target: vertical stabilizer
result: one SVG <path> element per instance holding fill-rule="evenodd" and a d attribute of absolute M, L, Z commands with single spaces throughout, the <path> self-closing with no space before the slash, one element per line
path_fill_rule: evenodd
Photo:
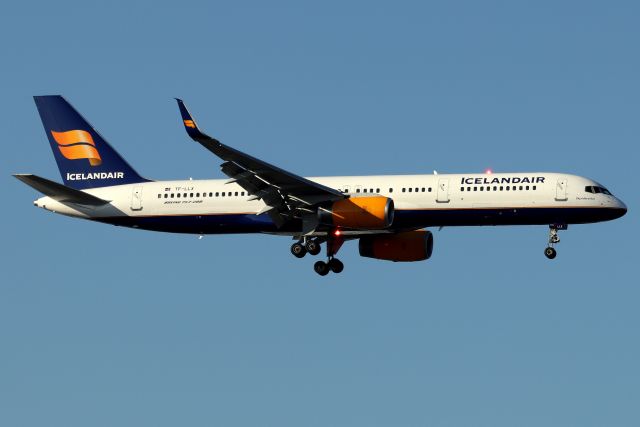
<path fill-rule="evenodd" d="M 70 188 L 81 189 L 144 182 L 148 181 L 137 173 L 107 142 L 61 95 L 35 96 L 34 99 L 64 183 Z"/>

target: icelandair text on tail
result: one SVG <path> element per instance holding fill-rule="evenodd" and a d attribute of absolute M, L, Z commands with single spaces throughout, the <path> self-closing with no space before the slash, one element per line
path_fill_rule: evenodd
<path fill-rule="evenodd" d="M 72 181 L 100 179 L 120 179 L 124 178 L 124 172 L 96 172 L 94 173 L 67 173 L 66 176 L 67 180 Z"/>

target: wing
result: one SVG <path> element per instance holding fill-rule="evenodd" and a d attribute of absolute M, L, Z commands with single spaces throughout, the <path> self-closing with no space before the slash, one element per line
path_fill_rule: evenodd
<path fill-rule="evenodd" d="M 268 207 L 260 213 L 267 212 L 279 228 L 292 219 L 300 219 L 303 215 L 315 213 L 319 204 L 349 198 L 345 194 L 272 165 L 226 145 L 200 131 L 195 121 L 181 99 L 176 99 L 178 104 L 184 125 L 188 135 L 224 161 L 221 166 L 222 172 L 231 178 L 228 183 L 235 182 L 242 187 L 252 196 L 252 200 L 261 199 Z"/>

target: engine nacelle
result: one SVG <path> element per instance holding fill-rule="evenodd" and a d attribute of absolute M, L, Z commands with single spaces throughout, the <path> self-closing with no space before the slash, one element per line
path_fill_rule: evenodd
<path fill-rule="evenodd" d="M 361 256 L 366 257 L 397 262 L 409 262 L 426 260 L 430 258 L 433 250 L 433 234 L 429 231 L 421 230 L 386 235 L 366 236 L 360 238 L 359 243 L 359 252 Z"/>
<path fill-rule="evenodd" d="M 383 229 L 388 228 L 392 224 L 394 216 L 394 204 L 392 199 L 381 196 L 373 196 L 371 197 L 354 197 L 334 202 L 328 207 L 318 209 L 318 219 L 320 223 L 327 225 L 344 228 L 361 229 Z"/>

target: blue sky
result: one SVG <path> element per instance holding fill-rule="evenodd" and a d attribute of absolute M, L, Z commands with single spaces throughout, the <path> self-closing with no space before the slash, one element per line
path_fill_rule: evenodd
<path fill-rule="evenodd" d="M 0 305 L 0 426 L 172 426 L 176 425 L 371 426 L 560 426 L 639 425 L 640 339 L 637 275 L 638 200 L 637 177 L 640 93 L 639 12 L 637 2 L 195 2 L 113 2 L 108 5 L 62 2 L 8 2 L 0 15 L 3 95 L 0 111 L 5 151 L 0 158 L 3 187 Z M 546 227 L 449 228 L 435 233 L 435 255 L 425 263 L 397 264 L 359 258 L 354 242 L 343 246 L 344 273 L 321 278 L 311 271 L 311 259 L 295 260 L 289 253 L 290 240 L 266 236 L 195 237 L 135 231 L 56 216 L 32 207 L 36 194 L 9 175 L 25 171 L 60 180 L 31 95 L 60 93 L 67 97 L 141 174 L 155 179 L 220 178 L 219 161 L 185 136 L 173 97 L 183 97 L 205 131 L 233 146 L 304 176 L 362 174 L 499 171 L 558 171 L 584 175 L 600 181 L 630 206 L 628 215 L 611 223 L 575 226 L 562 233 L 556 261 L 545 259 Z"/>

